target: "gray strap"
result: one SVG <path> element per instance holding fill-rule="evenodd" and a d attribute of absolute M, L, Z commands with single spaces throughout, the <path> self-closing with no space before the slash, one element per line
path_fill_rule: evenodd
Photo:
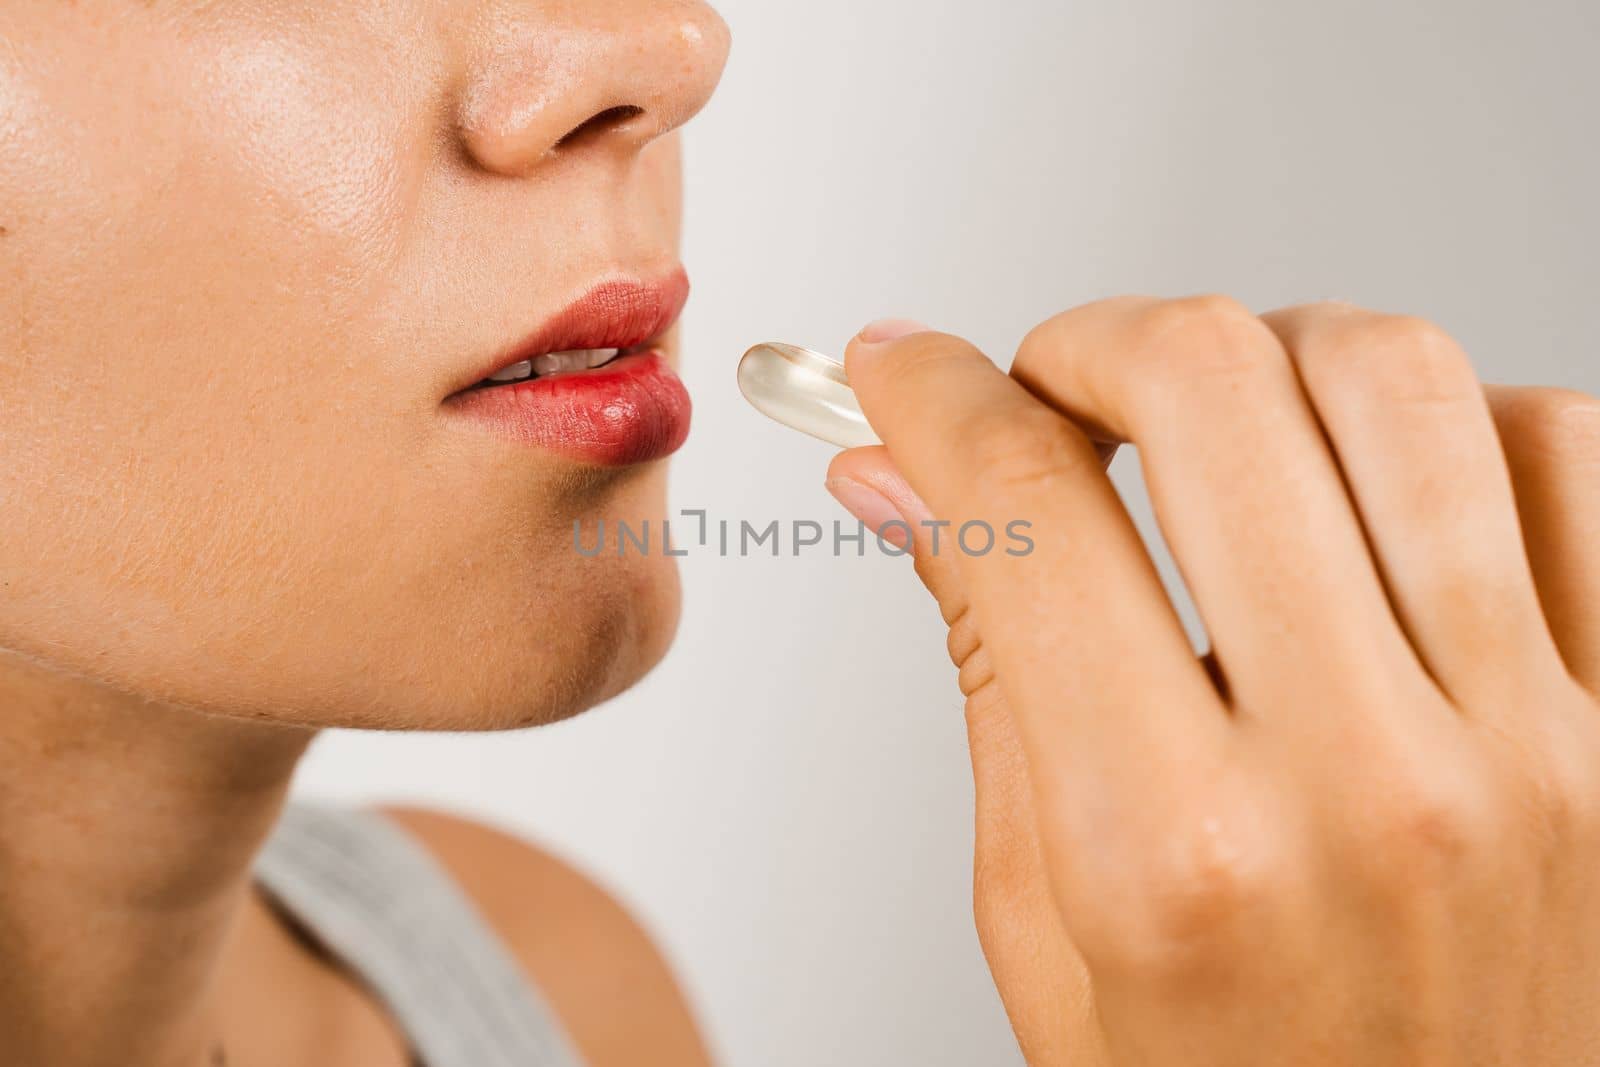
<path fill-rule="evenodd" d="M 256 877 L 260 886 L 332 953 L 341 959 L 384 1003 L 427 1067 L 579 1067 L 579 1058 L 552 1013 L 469 900 L 426 849 L 393 822 L 371 811 L 291 804 L 257 860 Z"/>

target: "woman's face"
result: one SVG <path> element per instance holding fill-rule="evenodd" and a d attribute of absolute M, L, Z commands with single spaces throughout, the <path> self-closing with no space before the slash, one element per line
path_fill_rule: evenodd
<path fill-rule="evenodd" d="M 685 288 L 676 260 L 680 187 L 675 128 L 705 104 L 726 60 L 726 26 L 699 0 L 102 0 L 4 4 L 0 22 L 0 648 L 139 695 L 221 713 L 330 725 L 484 729 L 548 721 L 625 689 L 662 655 L 677 621 L 677 574 L 658 546 L 617 557 L 614 522 L 660 524 L 667 454 L 681 442 L 688 411 L 679 383 L 646 349 L 676 361 L 671 324 Z M 463 392 L 508 363 L 553 350 L 626 348 L 641 347 L 598 370 Z M 604 519 L 609 551 L 588 559 L 574 549 L 575 521 L 589 546 Z"/>

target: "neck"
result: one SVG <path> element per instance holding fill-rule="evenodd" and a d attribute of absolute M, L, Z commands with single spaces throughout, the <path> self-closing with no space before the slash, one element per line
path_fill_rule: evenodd
<path fill-rule="evenodd" d="M 213 991 L 229 940 L 249 898 L 253 857 L 273 827 L 298 758 L 313 735 L 310 730 L 211 716 L 147 703 L 0 656 L 0 959 L 0 1027 L 10 1062 L 82 1067 L 109 1063 L 193 1067 L 208 1064 L 217 1034 Z"/>

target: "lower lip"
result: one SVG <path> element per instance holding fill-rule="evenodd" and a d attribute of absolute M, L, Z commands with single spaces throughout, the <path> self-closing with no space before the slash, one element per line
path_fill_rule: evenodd
<path fill-rule="evenodd" d="M 446 400 L 446 407 L 485 424 L 506 437 L 543 448 L 579 462 L 606 467 L 628 466 L 666 457 L 676 451 L 687 439 L 692 405 L 683 383 L 656 350 L 625 354 L 602 367 L 458 393 Z"/>

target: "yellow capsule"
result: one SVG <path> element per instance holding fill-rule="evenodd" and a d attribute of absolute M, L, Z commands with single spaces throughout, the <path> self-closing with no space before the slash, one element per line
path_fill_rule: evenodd
<path fill-rule="evenodd" d="M 737 373 L 739 388 L 747 400 L 760 412 L 786 426 L 845 449 L 881 443 L 864 416 L 839 361 L 815 351 L 784 343 L 764 343 L 749 349 L 740 360 Z"/>

